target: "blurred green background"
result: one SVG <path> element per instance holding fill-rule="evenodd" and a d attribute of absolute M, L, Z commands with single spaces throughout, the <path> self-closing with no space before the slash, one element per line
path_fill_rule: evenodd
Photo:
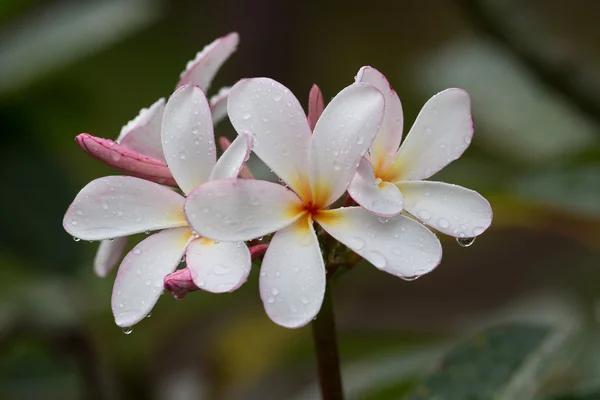
<path fill-rule="evenodd" d="M 0 209 L 0 399 L 317 399 L 310 327 L 289 331 L 268 321 L 258 295 L 256 270 L 241 289 L 227 296 L 196 292 L 179 301 L 164 294 L 150 317 L 125 336 L 112 320 L 110 297 L 114 272 L 104 280 L 93 275 L 92 260 L 98 243 L 76 242 L 62 229 L 62 216 L 78 191 L 93 178 L 117 173 L 81 152 L 73 138 L 81 132 L 116 139 L 121 126 L 159 98 L 169 96 L 186 62 L 213 39 L 235 30 L 241 34 L 240 47 L 214 80 L 211 93 L 244 77 L 267 76 L 284 83 L 305 103 L 312 83 L 319 84 L 327 100 L 352 81 L 360 66 L 372 65 L 384 73 L 403 100 L 406 131 L 429 96 L 449 87 L 462 87 L 472 95 L 476 132 L 472 145 L 462 158 L 433 178 L 480 191 L 494 208 L 494 225 L 469 248 L 462 248 L 451 238 L 442 237 L 444 259 L 436 271 L 414 282 L 404 282 L 363 263 L 337 281 L 334 294 L 346 388 L 349 399 L 397 399 L 434 366 L 447 345 L 481 328 L 504 322 L 540 323 L 573 336 L 566 358 L 569 364 L 536 388 L 536 397 L 570 390 L 600 387 L 600 130 L 600 3 L 594 0 L 463 0 L 334 1 L 224 0 L 186 1 L 134 0 L 78 1 L 2 0 L 0 5 L 0 109 L 2 202 Z M 261 177 L 268 178 L 268 171 L 253 159 L 250 167 Z M 228 121 L 217 128 L 217 135 L 234 135 Z"/>

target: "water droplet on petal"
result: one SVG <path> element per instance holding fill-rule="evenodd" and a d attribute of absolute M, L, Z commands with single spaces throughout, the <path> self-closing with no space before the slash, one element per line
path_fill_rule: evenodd
<path fill-rule="evenodd" d="M 424 220 L 428 220 L 432 217 L 431 216 L 428 211 L 424 210 L 419 210 L 417 213 L 417 215 L 420 219 Z"/>
<path fill-rule="evenodd" d="M 346 244 L 351 250 L 358 251 L 365 247 L 365 242 L 362 238 L 354 236 L 349 236 L 346 241 Z"/>
<path fill-rule="evenodd" d="M 379 217 L 378 220 L 382 223 L 386 223 L 388 222 L 388 218 L 384 217 Z"/>
<path fill-rule="evenodd" d="M 79 242 L 80 240 L 81 239 L 77 237 L 73 237 L 73 239 L 75 242 Z"/>
<path fill-rule="evenodd" d="M 126 327 L 122 329 L 122 332 L 127 335 L 131 334 L 133 332 L 133 328 L 131 327 Z"/>
<path fill-rule="evenodd" d="M 470 247 L 474 242 L 476 238 L 474 237 L 462 237 L 456 239 L 458 244 L 463 247 Z"/>
<path fill-rule="evenodd" d="M 438 226 L 443 229 L 445 229 L 449 227 L 449 221 L 443 218 L 440 218 L 438 221 Z"/>
<path fill-rule="evenodd" d="M 212 272 L 216 275 L 223 275 L 227 274 L 231 272 L 231 269 L 225 266 L 219 265 L 217 264 L 213 266 Z"/>
<path fill-rule="evenodd" d="M 274 296 L 277 296 L 279 294 L 279 290 L 277 288 L 273 288 L 272 287 L 271 292 Z"/>

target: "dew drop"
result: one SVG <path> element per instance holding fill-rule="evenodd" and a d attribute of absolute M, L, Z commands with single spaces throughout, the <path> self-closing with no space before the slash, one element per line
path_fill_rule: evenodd
<path fill-rule="evenodd" d="M 72 220 L 71 224 L 74 226 L 76 226 L 78 223 L 78 221 L 76 220 Z"/>
<path fill-rule="evenodd" d="M 352 250 L 356 251 L 360 250 L 365 247 L 365 242 L 362 238 L 353 236 L 350 236 L 346 241 L 346 245 Z"/>
<path fill-rule="evenodd" d="M 274 296 L 277 296 L 279 294 L 279 290 L 277 288 L 273 288 L 272 287 L 271 292 Z"/>
<path fill-rule="evenodd" d="M 421 275 L 417 275 L 413 276 L 400 276 L 400 278 L 406 281 L 413 281 L 419 278 L 420 278 Z"/>
<path fill-rule="evenodd" d="M 366 254 L 365 258 L 378 269 L 384 269 L 386 266 L 387 262 L 385 258 L 381 253 L 377 251 L 371 250 Z"/>
<path fill-rule="evenodd" d="M 273 297 L 269 297 L 267 300 L 267 302 L 272 304 L 273 302 L 274 304 L 275 299 Z"/>
<path fill-rule="evenodd" d="M 135 248 L 133 251 L 133 254 L 137 254 L 136 255 L 141 253 L 141 250 L 139 248 Z"/>
<path fill-rule="evenodd" d="M 473 236 L 477 236 L 481 235 L 484 231 L 484 229 L 480 227 L 474 227 L 472 231 Z"/>
<path fill-rule="evenodd" d="M 231 272 L 231 269 L 225 266 L 224 266 L 217 264 L 213 266 L 212 272 L 216 275 L 223 275 L 227 274 Z"/>
<path fill-rule="evenodd" d="M 378 220 L 382 223 L 386 223 L 388 222 L 388 218 L 384 217 L 379 217 Z"/>
<path fill-rule="evenodd" d="M 131 334 L 133 332 L 133 328 L 131 327 L 126 327 L 122 329 L 122 332 L 127 335 Z"/>
<path fill-rule="evenodd" d="M 77 237 L 73 237 L 73 239 L 75 242 L 79 242 L 81 239 Z"/>
<path fill-rule="evenodd" d="M 417 215 L 420 219 L 424 220 L 428 220 L 432 217 L 431 216 L 428 212 L 429 211 L 423 210 L 419 210 L 417 213 Z"/>
<path fill-rule="evenodd" d="M 458 244 L 463 247 L 470 247 L 474 242 L 476 238 L 474 237 L 462 237 L 456 239 Z"/>
<path fill-rule="evenodd" d="M 449 221 L 443 218 L 440 218 L 438 221 L 438 226 L 443 229 L 448 228 L 450 224 L 449 225 Z"/>
<path fill-rule="evenodd" d="M 244 113 L 242 116 L 242 119 L 247 120 L 251 118 L 251 114 L 247 112 L 248 113 Z"/>

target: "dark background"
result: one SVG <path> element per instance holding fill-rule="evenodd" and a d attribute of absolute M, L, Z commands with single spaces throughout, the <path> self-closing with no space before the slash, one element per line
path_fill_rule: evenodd
<path fill-rule="evenodd" d="M 596 0 L 510 0 L 286 1 L 274 0 L 154 1 L 150 0 L 74 1 L 2 0 L 0 7 L 0 188 L 0 391 L 2 398 L 253 399 L 314 398 L 314 363 L 309 328 L 287 330 L 268 321 L 258 295 L 256 270 L 240 291 L 224 295 L 195 292 L 179 302 L 164 294 L 149 319 L 138 324 L 129 336 L 114 325 L 109 304 L 114 272 L 104 280 L 93 275 L 92 262 L 97 244 L 77 243 L 62 229 L 62 217 L 73 197 L 89 180 L 115 173 L 78 149 L 73 138 L 81 132 L 114 139 L 123 125 L 159 97 L 169 96 L 186 62 L 213 39 L 235 30 L 241 34 L 239 51 L 226 63 L 214 81 L 210 95 L 243 77 L 268 76 L 285 84 L 305 104 L 312 83 L 319 84 L 327 100 L 352 81 L 360 66 L 372 65 L 384 73 L 403 100 L 406 132 L 427 98 L 448 87 L 462 87 L 471 94 L 476 128 L 474 141 L 463 157 L 433 178 L 479 190 L 494 208 L 494 225 L 469 248 L 462 248 L 451 238 L 443 237 L 444 257 L 438 270 L 414 282 L 402 281 L 362 264 L 340 279 L 334 291 L 343 365 L 355 379 L 346 379 L 351 398 L 376 399 L 368 387 L 390 385 L 389 370 L 404 352 L 454 338 L 480 326 L 504 319 L 594 325 L 600 320 L 600 10 Z M 232 137 L 233 129 L 225 121 L 216 132 Z M 259 177 L 268 178 L 265 168 L 256 163 L 250 165 Z"/>

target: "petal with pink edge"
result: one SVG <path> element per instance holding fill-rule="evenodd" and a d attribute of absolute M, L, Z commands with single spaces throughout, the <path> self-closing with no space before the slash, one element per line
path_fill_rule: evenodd
<path fill-rule="evenodd" d="M 326 277 L 325 268 L 318 241 L 311 222 L 308 218 L 303 217 L 291 225 L 277 232 L 273 237 L 262 263 L 259 281 L 260 293 L 267 314 L 275 323 L 288 328 L 295 328 L 303 326 L 310 322 L 319 312 L 324 297 Z"/>
<path fill-rule="evenodd" d="M 80 148 L 94 158 L 127 174 L 162 184 L 173 186 L 177 185 L 167 165 L 161 161 L 146 156 L 138 152 L 116 143 L 110 140 L 100 138 L 84 133 L 76 136 L 76 142 Z"/>
<path fill-rule="evenodd" d="M 204 237 L 221 241 L 244 241 L 258 238 L 276 231 L 290 224 L 302 215 L 302 203 L 295 193 L 280 185 L 266 181 L 242 179 L 225 179 L 205 183 L 190 193 L 185 203 L 185 214 L 194 231 Z"/>
<path fill-rule="evenodd" d="M 310 145 L 309 161 L 310 165 L 310 179 L 313 196 L 313 202 L 321 207 L 327 206 L 339 198 L 346 190 L 356 171 L 359 164 L 372 142 L 379 128 L 384 113 L 384 98 L 380 91 L 368 84 L 357 83 L 349 86 L 342 90 L 328 105 L 316 124 Z"/>
<path fill-rule="evenodd" d="M 224 119 L 227 115 L 227 102 L 229 94 L 231 87 L 222 87 L 216 95 L 212 96 L 209 101 L 211 109 L 213 123 L 215 126 Z"/>
<path fill-rule="evenodd" d="M 155 183 L 132 177 L 118 176 L 111 176 L 97 179 L 91 182 L 80 191 L 67 211 L 63 221 L 63 226 L 68 233 L 77 238 L 88 240 L 101 240 L 131 235 L 146 231 L 184 226 L 188 225 L 182 212 L 185 198 L 171 190 Z"/>
<path fill-rule="evenodd" d="M 322 93 L 319 87 L 315 83 L 310 90 L 309 96 L 308 109 L 308 113 L 307 117 L 309 124 L 311 130 L 314 130 L 317 122 L 324 110 L 324 101 Z"/>
<path fill-rule="evenodd" d="M 186 261 L 195 285 L 208 292 L 219 293 L 231 292 L 237 289 L 247 280 L 251 267 L 251 258 L 250 253 L 246 245 L 242 242 L 215 242 L 211 240 L 200 238 L 191 242 L 187 249 L 186 256 Z"/>
<path fill-rule="evenodd" d="M 385 98 L 385 113 L 379 131 L 372 144 L 370 149 L 371 161 L 376 170 L 381 167 L 385 168 L 387 164 L 393 160 L 393 157 L 397 151 L 401 141 L 403 125 L 403 112 L 400 100 L 397 94 L 391 87 L 384 75 L 374 68 L 369 66 L 365 66 L 360 69 L 356 77 L 356 82 L 368 83 L 374 86 L 381 91 Z"/>
<path fill-rule="evenodd" d="M 210 175 L 209 180 L 225 179 L 230 178 L 236 178 L 244 164 L 249 158 L 252 147 L 253 137 L 247 132 L 241 132 L 238 136 L 221 156 L 215 165 Z"/>
<path fill-rule="evenodd" d="M 254 153 L 297 193 L 306 200 L 310 201 L 310 190 L 307 177 L 308 165 L 308 150 L 311 137 L 311 131 L 305 114 L 298 101 L 288 89 L 276 81 L 266 78 L 244 79 L 232 87 L 228 102 L 228 112 L 230 120 L 237 132 L 247 131 L 253 134 L 255 138 L 253 149 Z"/>
<path fill-rule="evenodd" d="M 400 214 L 403 209 L 403 196 L 399 189 L 393 184 L 381 180 L 377 181 L 372 167 L 369 161 L 364 157 L 360 163 L 356 173 L 348 188 L 348 193 L 360 206 L 377 215 L 387 217 L 394 216 Z"/>
<path fill-rule="evenodd" d="M 177 83 L 177 87 L 190 83 L 198 86 L 203 90 L 207 92 L 215 75 L 225 61 L 230 57 L 232 53 L 236 51 L 239 40 L 239 35 L 235 32 L 217 39 L 205 47 L 202 51 L 197 53 L 195 58 L 187 63 L 186 70 L 181 73 L 179 82 Z"/>
<path fill-rule="evenodd" d="M 191 237 L 191 230 L 187 228 L 177 228 L 164 230 L 145 239 L 132 249 L 125 257 L 119 268 L 114 284 L 111 302 L 113 314 L 117 325 L 121 327 L 130 327 L 144 318 L 153 308 L 163 291 L 164 277 L 175 270 L 185 252 L 186 246 Z"/>
<path fill-rule="evenodd" d="M 154 159 L 165 162 L 161 141 L 161 127 L 163 114 L 165 106 L 165 99 L 161 98 L 149 107 L 141 110 L 138 116 L 123 127 L 119 136 L 116 142 L 128 148 Z"/>
<path fill-rule="evenodd" d="M 119 238 L 104 240 L 99 245 L 94 261 L 94 270 L 97 276 L 102 277 L 106 277 L 108 274 L 121 259 L 123 256 L 127 241 L 127 237 L 119 237 Z"/>
<path fill-rule="evenodd" d="M 399 151 L 389 173 L 389 181 L 420 180 L 428 178 L 462 155 L 471 142 L 474 129 L 471 113 L 471 104 L 469 95 L 464 90 L 453 88 L 441 92 L 432 97 L 423 107 Z"/>
<path fill-rule="evenodd" d="M 359 207 L 352 207 L 325 211 L 316 217 L 316 221 L 333 237 L 364 258 L 379 269 L 407 280 L 414 279 L 433 270 L 441 262 L 442 250 L 441 245 L 435 234 L 417 221 L 402 215 L 386 219 L 378 217 Z"/>
<path fill-rule="evenodd" d="M 480 235 L 491 225 L 493 214 L 489 202 L 477 192 L 460 186 L 440 182 L 424 181 L 405 181 L 397 184 L 405 199 L 405 210 L 426 224 L 445 234 L 455 237 L 475 237 Z"/>
<path fill-rule="evenodd" d="M 216 152 L 210 107 L 204 93 L 199 87 L 192 85 L 185 85 L 176 90 L 166 104 L 161 133 L 163 150 L 167 164 L 179 186 L 186 195 L 197 186 L 207 181 L 216 161 Z"/>

